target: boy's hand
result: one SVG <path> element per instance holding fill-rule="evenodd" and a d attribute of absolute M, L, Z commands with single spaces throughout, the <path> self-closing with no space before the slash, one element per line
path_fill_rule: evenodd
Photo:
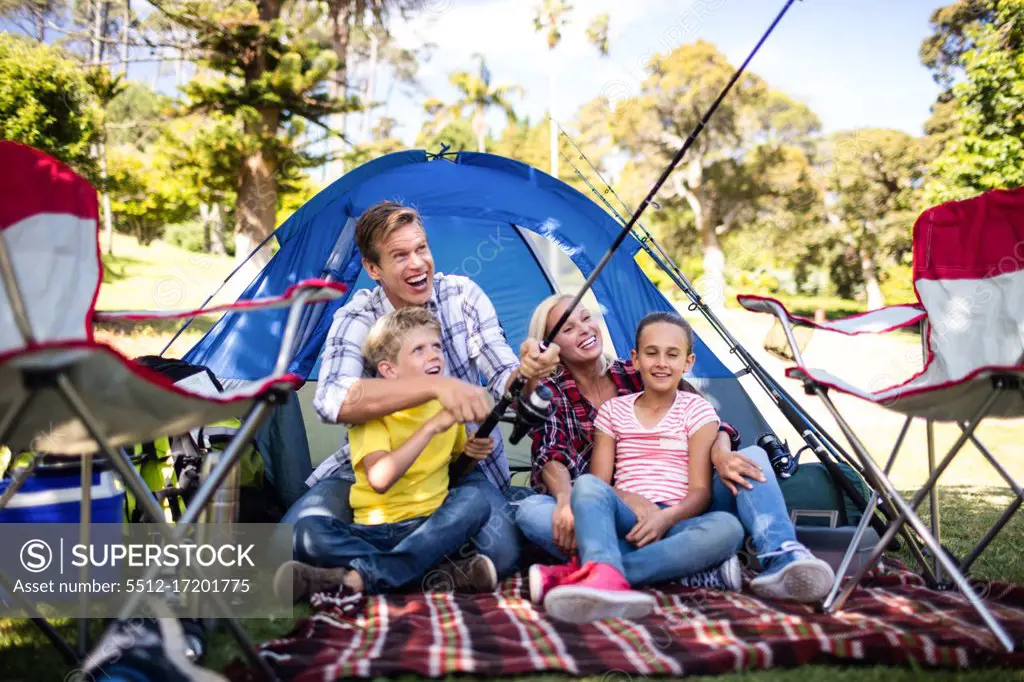
<path fill-rule="evenodd" d="M 540 347 L 540 342 L 535 339 L 527 338 L 522 344 L 520 350 L 520 363 L 519 373 L 528 380 L 543 378 L 551 374 L 555 369 L 559 361 L 559 346 L 553 342 L 542 354 Z"/>
<path fill-rule="evenodd" d="M 435 435 L 445 432 L 454 425 L 458 421 L 453 413 L 446 409 L 443 409 L 432 417 L 429 423 Z"/>
<path fill-rule="evenodd" d="M 464 446 L 463 453 L 472 459 L 477 461 L 481 461 L 485 459 L 490 455 L 494 448 L 494 441 L 493 437 L 481 438 L 473 437 L 469 437 Z"/>
<path fill-rule="evenodd" d="M 650 514 L 636 524 L 626 536 L 626 540 L 639 548 L 643 547 L 660 539 L 672 525 L 672 520 L 665 510 L 659 509 L 654 513 Z"/>
<path fill-rule="evenodd" d="M 435 397 L 441 402 L 442 406 L 454 416 L 456 421 L 460 423 L 474 422 L 478 423 L 484 421 L 491 411 L 491 397 L 482 386 L 477 386 L 461 380 L 449 377 L 439 377 L 433 387 Z"/>

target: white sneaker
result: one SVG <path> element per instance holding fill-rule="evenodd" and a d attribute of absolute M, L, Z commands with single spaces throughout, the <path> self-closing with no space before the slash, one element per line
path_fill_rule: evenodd
<path fill-rule="evenodd" d="M 755 595 L 764 598 L 794 601 L 804 603 L 815 603 L 821 601 L 829 593 L 835 578 L 833 570 L 827 562 L 817 558 L 802 544 L 792 541 L 787 541 L 776 551 L 758 555 L 763 565 L 767 564 L 765 570 L 751 581 L 750 586 Z"/>
<path fill-rule="evenodd" d="M 717 567 L 698 572 L 680 579 L 680 584 L 689 587 L 720 590 L 725 591 L 739 591 L 742 586 L 742 573 L 741 566 L 738 556 L 734 555 Z"/>

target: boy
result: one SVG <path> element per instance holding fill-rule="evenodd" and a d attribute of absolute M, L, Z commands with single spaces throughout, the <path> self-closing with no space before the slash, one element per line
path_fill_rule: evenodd
<path fill-rule="evenodd" d="M 439 568 L 455 589 L 473 591 L 494 590 L 498 577 L 492 560 L 479 554 L 451 561 L 444 558 L 455 555 L 463 545 L 480 532 L 490 515 L 490 504 L 476 487 L 466 486 L 449 490 L 448 465 L 462 452 L 477 462 L 486 459 L 493 449 L 493 439 L 467 438 L 466 428 L 436 399 L 352 426 L 349 437 L 355 479 L 349 498 L 355 521 L 350 525 L 329 516 L 307 516 L 295 525 L 295 551 L 300 561 L 287 562 L 278 572 L 274 585 L 279 594 L 291 582 L 294 600 L 341 585 L 352 592 L 373 594 L 397 590 L 422 580 L 430 569 L 444 560 Z M 381 378 L 389 380 L 443 376 L 444 366 L 440 324 L 434 315 L 422 306 L 397 308 L 374 323 L 365 340 L 362 353 Z"/>

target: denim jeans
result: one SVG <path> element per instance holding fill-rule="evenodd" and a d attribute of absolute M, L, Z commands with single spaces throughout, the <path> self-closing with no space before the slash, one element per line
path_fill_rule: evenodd
<path fill-rule="evenodd" d="M 465 487 L 477 490 L 488 504 L 491 513 L 484 526 L 472 539 L 471 543 L 479 553 L 491 559 L 500 579 L 517 571 L 522 538 L 515 524 L 515 512 L 509 502 L 533 491 L 511 486 L 504 495 L 485 476 L 482 471 L 475 468 L 465 476 L 453 490 Z M 353 482 L 340 478 L 328 478 L 317 482 L 288 511 L 280 523 L 296 525 L 303 518 L 320 516 L 334 519 L 343 525 L 352 523 L 353 516 L 349 501 L 349 492 Z M 299 554 L 298 543 L 293 542 L 293 551 L 297 559 Z M 289 527 L 283 527 L 282 533 L 286 533 Z"/>
<path fill-rule="evenodd" d="M 586 473 L 575 481 L 571 499 L 579 557 L 582 564 L 590 562 L 609 564 L 619 570 L 632 586 L 643 586 L 681 578 L 718 565 L 737 553 L 743 542 L 743 529 L 735 516 L 724 512 L 711 512 L 679 522 L 669 528 L 662 538 L 639 549 L 624 539 L 637 522 L 636 516 L 609 485 L 596 476 Z"/>
<path fill-rule="evenodd" d="M 499 578 L 504 578 L 514 573 L 518 568 L 518 563 L 523 544 L 523 540 L 515 521 L 515 510 L 509 501 L 519 499 L 525 492 L 519 487 L 510 487 L 504 494 L 488 479 L 479 467 L 474 467 L 469 473 L 462 477 L 454 489 L 469 488 L 477 490 L 488 502 L 491 512 L 486 524 L 479 534 L 474 537 L 471 542 L 479 553 L 491 559 L 495 566 Z"/>
<path fill-rule="evenodd" d="M 441 506 L 428 517 L 420 517 L 393 523 L 370 525 L 347 523 L 329 515 L 306 515 L 296 522 L 294 533 L 296 559 L 306 563 L 328 567 L 344 566 L 356 570 L 361 576 L 367 593 L 374 594 L 401 589 L 423 579 L 431 568 L 448 555 L 454 556 L 467 541 L 478 535 L 491 514 L 491 508 L 485 497 L 474 487 L 459 487 L 450 491 Z"/>
<path fill-rule="evenodd" d="M 734 496 L 715 473 L 712 482 L 712 498 L 709 511 L 727 512 L 738 517 L 746 533 L 752 537 L 755 551 L 760 554 L 778 550 L 784 541 L 795 541 L 795 530 L 787 512 L 782 493 L 764 450 L 753 445 L 740 452 L 760 465 L 767 479 L 763 483 L 752 481 L 752 489 L 738 488 L 738 495 Z M 552 495 L 538 494 L 521 501 L 517 509 L 516 522 L 526 539 L 560 561 L 569 561 L 566 557 L 553 542 L 552 517 L 556 504 Z"/>
<path fill-rule="evenodd" d="M 790 519 L 780 487 L 765 451 L 758 446 L 751 446 L 739 451 L 761 467 L 766 479 L 764 483 L 752 481 L 752 489 L 738 487 L 738 494 L 734 496 L 715 473 L 712 483 L 712 500 L 708 510 L 726 512 L 736 515 L 751 538 L 755 550 L 759 555 L 778 550 L 784 541 L 796 541 L 795 529 Z"/>

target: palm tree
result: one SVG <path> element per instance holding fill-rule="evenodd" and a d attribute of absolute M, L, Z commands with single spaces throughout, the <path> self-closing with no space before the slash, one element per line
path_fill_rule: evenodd
<path fill-rule="evenodd" d="M 470 115 L 473 129 L 477 139 L 478 151 L 484 152 L 487 130 L 486 115 L 489 109 L 496 107 L 502 110 L 509 121 L 513 123 L 517 122 L 517 117 L 510 101 L 510 97 L 521 95 L 523 91 L 520 86 L 504 84 L 492 85 L 490 72 L 482 55 L 477 54 L 473 56 L 478 62 L 477 72 L 458 71 L 450 75 L 449 81 L 460 93 L 459 99 L 448 108 L 452 114 L 459 116 L 468 111 Z"/>

